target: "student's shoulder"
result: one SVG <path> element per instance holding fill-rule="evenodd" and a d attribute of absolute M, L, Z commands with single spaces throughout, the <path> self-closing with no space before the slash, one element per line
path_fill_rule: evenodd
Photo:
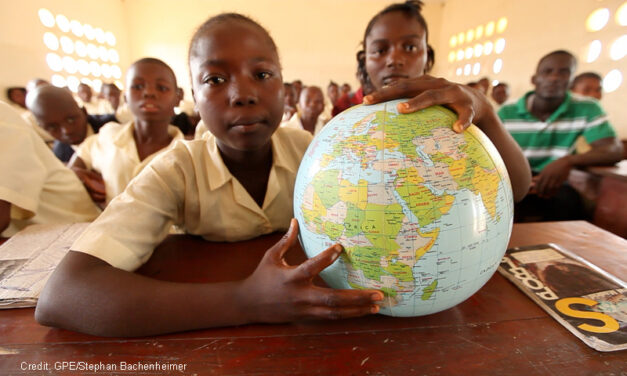
<path fill-rule="evenodd" d="M 130 126 L 132 126 L 130 122 L 123 123 L 119 123 L 114 121 L 110 121 L 100 127 L 98 133 L 102 137 L 111 137 L 116 135 L 128 128 Z"/>
<path fill-rule="evenodd" d="M 277 142 L 287 147 L 292 147 L 297 150 L 301 150 L 304 152 L 305 150 L 312 141 L 313 137 L 309 132 L 302 129 L 289 127 L 280 127 L 274 132 L 273 139 Z"/>
<path fill-rule="evenodd" d="M 574 111 L 581 115 L 587 114 L 592 116 L 600 114 L 604 114 L 604 111 L 598 100 L 594 98 L 579 95 L 575 93 L 571 93 L 570 101 Z"/>
<path fill-rule="evenodd" d="M 206 159 L 207 147 L 207 140 L 203 138 L 204 139 L 190 140 L 179 139 L 170 147 L 155 157 L 151 164 L 158 169 L 181 169 L 186 170 L 194 167 L 194 165 Z"/>

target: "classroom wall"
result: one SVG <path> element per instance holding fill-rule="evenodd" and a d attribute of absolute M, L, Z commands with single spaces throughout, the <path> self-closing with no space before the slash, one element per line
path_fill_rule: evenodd
<path fill-rule="evenodd" d="M 270 31 L 279 48 L 286 82 L 301 78 L 305 84 L 325 86 L 330 79 L 357 87 L 355 54 L 359 49 L 365 26 L 372 16 L 393 1 L 385 0 L 179 0 L 109 0 L 105 1 L 41 0 L 0 1 L 0 88 L 24 84 L 33 77 L 49 78 L 53 73 L 45 63 L 46 48 L 41 38 L 46 29 L 38 19 L 37 10 L 43 6 L 55 13 L 62 12 L 70 18 L 115 32 L 123 72 L 133 60 L 146 56 L 162 58 L 174 68 L 180 84 L 190 99 L 188 70 L 186 60 L 188 42 L 196 27 L 208 17 L 219 12 L 234 11 L 252 16 Z M 613 13 L 624 0 L 475 0 L 427 0 L 424 13 L 430 27 L 430 42 L 436 50 L 436 63 L 432 74 L 464 83 L 485 76 L 510 83 L 514 99 L 531 89 L 530 78 L 540 57 L 551 50 L 565 48 L 577 54 L 580 60 L 579 70 L 594 70 L 604 74 L 614 68 L 620 68 L 627 75 L 627 58 L 617 62 L 609 61 L 606 47 L 600 60 L 585 64 L 585 48 L 592 39 L 612 40 L 625 33 L 626 27 L 617 27 L 612 18 L 608 27 L 596 33 L 586 32 L 584 23 L 589 13 L 599 7 L 608 7 Z M 504 62 L 502 73 L 491 73 L 491 65 L 495 56 L 472 60 L 482 61 L 482 70 L 476 75 L 456 76 L 455 69 L 467 62 L 447 62 L 450 36 L 504 16 L 508 18 L 508 26 L 502 35 L 506 40 L 506 47 L 500 56 Z M 617 92 L 606 94 L 601 103 L 608 112 L 622 139 L 627 137 L 627 109 L 623 104 L 627 89 L 627 76 L 625 81 Z"/>
<path fill-rule="evenodd" d="M 627 26 L 618 26 L 614 19 L 615 12 L 625 0 L 486 0 L 470 2 L 466 0 L 447 0 L 442 6 L 444 16 L 439 24 L 440 37 L 436 45 L 436 64 L 434 74 L 464 83 L 487 76 L 510 84 L 513 100 L 517 99 L 533 87 L 530 82 L 538 61 L 544 54 L 557 49 L 567 49 L 576 55 L 579 61 L 577 72 L 595 71 L 603 76 L 613 69 L 621 69 L 624 76 L 621 88 L 611 93 L 605 93 L 601 103 L 610 116 L 610 120 L 617 130 L 620 138 L 627 139 L 627 109 L 624 102 L 627 97 L 627 57 L 613 62 L 609 57 L 609 43 L 605 43 L 600 58 L 592 63 L 586 63 L 587 49 L 589 43 L 596 39 L 610 42 L 627 33 Z M 504 33 L 498 35 L 506 39 L 505 50 L 499 55 L 504 61 L 502 72 L 498 74 L 492 73 L 492 63 L 497 56 L 493 53 L 488 57 L 484 56 L 469 61 L 480 61 L 482 65 L 481 71 L 478 75 L 456 76 L 456 68 L 465 65 L 469 60 L 448 64 L 448 53 L 453 49 L 449 46 L 450 36 L 491 21 L 496 21 L 503 16 L 508 18 L 508 25 Z M 586 32 L 585 22 L 589 14 L 596 9 L 602 7 L 611 10 L 611 17 L 606 28 L 596 32 Z"/>
<path fill-rule="evenodd" d="M 359 49 L 365 28 L 371 17 L 391 2 L 387 0 L 311 0 L 307 1 L 281 0 L 252 1 L 248 0 L 215 1 L 199 0 L 178 0 L 176 7 L 176 17 L 172 16 L 172 2 L 168 0 L 132 0 L 126 2 L 126 13 L 130 30 L 131 60 L 144 56 L 154 56 L 162 58 L 173 66 L 183 87 L 189 88 L 188 71 L 186 61 L 188 43 L 197 26 L 212 15 L 222 12 L 238 12 L 250 16 L 269 30 L 278 47 L 283 68 L 284 81 L 300 79 L 307 85 L 318 85 L 324 89 L 331 79 L 339 83 L 349 82 L 355 90 L 359 82 L 355 79 L 356 63 L 355 55 Z M 426 10 L 432 18 L 439 18 L 440 9 L 438 0 L 429 5 Z"/>
<path fill-rule="evenodd" d="M 39 19 L 38 12 L 39 8 L 46 8 L 55 14 L 62 13 L 70 20 L 75 19 L 81 22 L 113 32 L 117 38 L 116 47 L 120 56 L 119 66 L 127 67 L 130 53 L 128 46 L 128 28 L 120 15 L 124 13 L 124 0 L 90 1 L 60 0 L 32 0 L 10 1 L 0 0 L 0 87 L 3 93 L 1 99 L 5 99 L 5 88 L 12 86 L 24 86 L 29 79 L 40 77 L 49 80 L 54 72 L 46 65 L 45 56 L 49 51 L 43 42 L 43 34 L 47 31 L 53 31 L 59 35 L 64 35 L 55 28 L 50 29 L 42 25 Z"/>

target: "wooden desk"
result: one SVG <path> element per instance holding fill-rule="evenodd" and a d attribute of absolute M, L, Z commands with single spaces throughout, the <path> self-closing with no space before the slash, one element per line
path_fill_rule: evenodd
<path fill-rule="evenodd" d="M 144 374 L 312 375 L 487 375 L 624 375 L 627 371 L 627 352 L 601 353 L 589 348 L 549 316 L 497 272 L 480 291 L 463 303 L 444 312 L 418 318 L 394 318 L 378 315 L 348 320 L 308 322 L 277 325 L 253 325 L 197 331 L 156 337 L 131 339 L 103 338 L 39 326 L 33 319 L 33 309 L 0 310 L 0 374 L 45 374 L 21 371 L 21 365 L 48 362 L 51 374 L 68 375 L 98 375 L 131 374 L 124 372 L 54 370 L 55 361 L 82 361 L 92 365 L 151 363 L 185 365 L 185 371 L 152 371 Z M 217 250 L 224 245 L 207 243 L 194 238 L 177 236 L 169 238 L 141 272 L 158 278 L 194 281 L 223 279 L 233 257 L 249 260 L 236 274 L 238 278 L 252 271 L 264 250 L 281 236 L 272 235 L 251 241 L 232 245 L 228 251 Z M 518 246 L 554 242 L 588 259 L 623 279 L 627 276 L 627 241 L 585 222 L 575 222 L 515 224 L 510 246 Z M 296 253 L 289 257 L 295 262 L 304 256 Z"/>
<path fill-rule="evenodd" d="M 569 178 L 569 182 L 584 198 L 589 204 L 588 210 L 592 218 L 593 223 L 598 226 L 625 238 L 627 238 L 627 197 L 627 160 L 624 160 L 613 166 L 597 166 L 589 167 L 583 170 L 572 170 Z"/>

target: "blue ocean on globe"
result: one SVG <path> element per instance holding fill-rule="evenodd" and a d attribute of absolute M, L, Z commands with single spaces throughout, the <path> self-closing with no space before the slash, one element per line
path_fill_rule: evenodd
<path fill-rule="evenodd" d="M 368 106 L 355 106 L 333 118 L 312 141 L 301 163 L 295 183 L 294 212 L 299 223 L 301 244 L 307 256 L 312 257 L 335 243 L 341 243 L 345 250 L 339 259 L 321 273 L 322 278 L 332 288 L 379 289 L 386 294 L 379 313 L 394 316 L 420 316 L 448 309 L 465 300 L 481 288 L 495 272 L 507 247 L 513 224 L 513 198 L 510 181 L 502 159 L 489 139 L 474 125 L 459 135 L 451 129 L 457 115 L 443 107 L 435 106 L 410 114 L 399 114 L 396 107 L 399 100 Z"/>

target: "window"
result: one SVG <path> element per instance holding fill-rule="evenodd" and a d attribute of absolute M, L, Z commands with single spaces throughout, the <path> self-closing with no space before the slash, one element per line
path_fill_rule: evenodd
<path fill-rule="evenodd" d="M 41 8 L 38 12 L 39 19 L 47 29 L 43 35 L 43 43 L 49 51 L 46 55 L 46 63 L 53 73 L 51 77 L 51 83 L 56 86 L 66 86 L 75 93 L 80 82 L 88 83 L 95 91 L 100 91 L 104 78 L 105 82 L 115 82 L 118 87 L 123 87 L 121 80 L 122 74 L 121 68 L 117 65 L 120 60 L 119 54 L 115 47 L 117 42 L 115 35 L 110 31 L 74 20 L 70 20 L 63 14 L 53 14 L 49 9 Z"/>
<path fill-rule="evenodd" d="M 451 49 L 448 54 L 448 62 L 452 64 L 457 76 L 479 76 L 488 72 L 482 72 L 482 68 L 488 70 L 491 65 L 493 68 L 493 74 L 497 74 L 503 69 L 503 60 L 494 55 L 502 54 L 506 46 L 506 40 L 502 34 L 506 31 L 508 24 L 508 19 L 504 17 L 470 28 L 465 31 L 459 31 L 449 37 L 449 45 Z"/>

